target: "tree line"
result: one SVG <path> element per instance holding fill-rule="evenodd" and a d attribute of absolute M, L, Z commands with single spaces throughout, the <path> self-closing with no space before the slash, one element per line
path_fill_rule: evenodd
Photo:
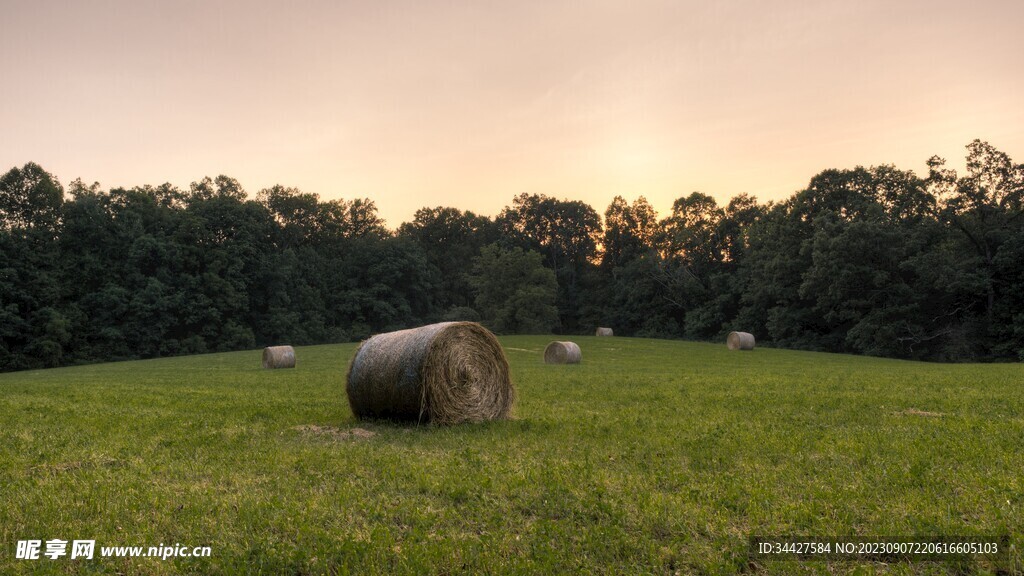
<path fill-rule="evenodd" d="M 76 179 L 66 187 L 34 162 L 0 176 L 0 370 L 245 349 L 266 345 L 357 341 L 377 332 L 445 320 L 476 320 L 501 333 L 589 333 L 597 326 L 612 326 L 620 335 L 715 340 L 736 329 L 755 333 L 760 343 L 782 347 L 944 361 L 1024 360 L 1024 167 L 984 141 L 968 144 L 966 171 L 960 175 L 937 156 L 929 160 L 927 177 L 890 166 L 824 170 L 787 200 L 764 203 L 740 194 L 723 206 L 699 191 L 678 199 L 663 219 L 642 196 L 630 202 L 617 196 L 601 215 L 584 202 L 521 193 L 493 219 L 450 207 L 423 208 L 395 230 L 387 229 L 371 199 L 329 200 L 283 185 L 261 190 L 252 199 L 232 177 L 203 178 L 185 190 L 169 185 L 106 189 Z"/>

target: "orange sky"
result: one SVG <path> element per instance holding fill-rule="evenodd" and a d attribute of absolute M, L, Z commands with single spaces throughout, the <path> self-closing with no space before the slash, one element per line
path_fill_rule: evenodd
<path fill-rule="evenodd" d="M 961 166 L 966 143 L 979 137 L 1024 162 L 1024 2 L 872 1 L 494 1 L 324 2 L 132 1 L 0 1 L 0 171 L 34 160 L 66 183 L 77 177 L 109 187 L 170 182 L 183 188 L 205 175 L 227 174 L 238 179 L 251 194 L 278 182 L 330 198 L 371 197 L 391 227 L 409 219 L 418 207 L 444 205 L 494 215 L 521 191 L 584 200 L 602 213 L 613 196 L 646 196 L 664 216 L 674 199 L 698 189 L 723 201 L 743 191 L 765 200 L 786 197 L 823 169 L 889 163 L 923 173 L 927 158 L 936 153 Z"/>

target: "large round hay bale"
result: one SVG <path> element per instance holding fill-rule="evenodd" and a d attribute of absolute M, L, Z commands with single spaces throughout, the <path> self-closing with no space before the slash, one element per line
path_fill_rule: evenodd
<path fill-rule="evenodd" d="M 547 345 L 544 351 L 544 362 L 550 364 L 576 364 L 581 362 L 581 351 L 579 347 L 576 343 L 569 341 L 553 341 Z"/>
<path fill-rule="evenodd" d="M 491 332 L 475 322 L 445 322 L 417 328 L 375 335 L 362 343 L 356 350 L 349 367 L 346 390 L 352 412 L 359 418 L 386 418 L 445 424 L 503 419 L 509 417 L 515 398 L 515 391 L 511 382 L 508 363 L 500 344 Z"/>
<path fill-rule="evenodd" d="M 731 350 L 753 350 L 755 345 L 755 337 L 750 333 L 734 331 L 729 333 L 727 340 L 727 347 Z"/>
<path fill-rule="evenodd" d="M 289 346 L 273 346 L 264 348 L 262 358 L 262 365 L 264 369 L 289 368 L 294 368 L 296 365 L 296 359 L 293 347 Z"/>
<path fill-rule="evenodd" d="M 596 330 L 596 336 L 613 336 L 613 332 L 612 328 L 602 327 L 598 327 Z"/>

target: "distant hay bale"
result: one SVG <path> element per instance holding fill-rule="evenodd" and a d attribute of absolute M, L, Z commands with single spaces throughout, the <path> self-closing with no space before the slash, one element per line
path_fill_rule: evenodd
<path fill-rule="evenodd" d="M 544 351 L 544 362 L 548 364 L 576 364 L 581 362 L 581 351 L 579 347 L 576 343 L 569 341 L 553 341 L 547 345 Z"/>
<path fill-rule="evenodd" d="M 602 327 L 598 327 L 596 330 L 596 336 L 613 336 L 613 332 L 612 328 Z"/>
<path fill-rule="evenodd" d="M 753 350 L 755 346 L 755 337 L 750 333 L 734 331 L 729 333 L 727 340 L 727 347 L 731 350 Z"/>
<path fill-rule="evenodd" d="M 515 397 L 507 360 L 499 343 L 493 334 L 479 324 L 471 322 L 444 322 L 417 328 L 375 335 L 359 345 L 351 361 L 347 377 L 346 391 L 351 408 L 357 418 L 385 418 L 449 424 L 509 418 Z"/>
<path fill-rule="evenodd" d="M 296 365 L 296 359 L 294 350 L 292 346 L 273 346 L 264 348 L 262 358 L 262 365 L 264 369 L 289 368 L 294 368 Z"/>

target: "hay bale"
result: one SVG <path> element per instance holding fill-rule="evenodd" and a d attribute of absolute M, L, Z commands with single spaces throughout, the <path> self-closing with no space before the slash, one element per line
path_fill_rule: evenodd
<path fill-rule="evenodd" d="M 294 350 L 292 346 L 273 346 L 264 348 L 262 358 L 262 365 L 264 369 L 289 368 L 294 368 L 296 365 L 296 359 Z"/>
<path fill-rule="evenodd" d="M 750 333 L 734 331 L 729 333 L 727 340 L 727 347 L 731 350 L 753 350 L 755 345 L 755 337 Z"/>
<path fill-rule="evenodd" d="M 445 322 L 417 328 L 375 335 L 362 343 L 356 350 L 349 367 L 346 390 L 350 405 L 357 418 L 387 418 L 446 424 L 503 419 L 509 417 L 515 398 L 515 391 L 510 379 L 508 362 L 499 343 L 493 334 L 479 324 L 471 322 Z"/>
<path fill-rule="evenodd" d="M 612 328 L 602 327 L 598 327 L 596 330 L 596 336 L 613 336 L 613 332 Z"/>
<path fill-rule="evenodd" d="M 569 341 L 553 341 L 547 345 L 544 351 L 544 362 L 548 364 L 576 364 L 581 362 L 581 351 L 579 347 L 576 343 Z"/>

